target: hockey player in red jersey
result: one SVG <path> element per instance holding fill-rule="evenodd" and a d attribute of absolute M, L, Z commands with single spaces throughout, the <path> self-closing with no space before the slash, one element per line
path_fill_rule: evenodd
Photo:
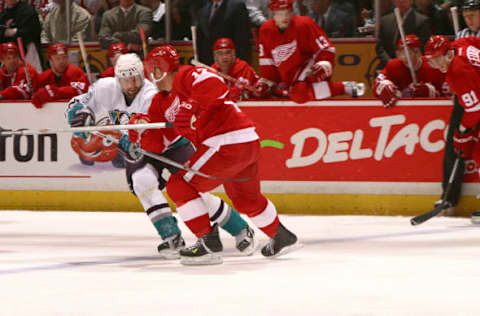
<path fill-rule="evenodd" d="M 211 67 L 238 80 L 238 83 L 234 84 L 227 82 L 229 86 L 229 97 L 234 101 L 239 101 L 244 95 L 244 99 L 247 99 L 251 97 L 251 92 L 245 89 L 245 86 L 254 86 L 257 82 L 260 79 L 251 66 L 246 62 L 236 57 L 235 52 L 235 46 L 233 42 L 230 38 L 219 38 L 215 43 L 213 47 L 213 51 L 215 63 Z"/>
<path fill-rule="evenodd" d="M 33 92 L 28 85 L 26 76 L 25 69 L 19 57 L 19 51 L 14 42 L 11 42 L 1 44 L 0 49 L 0 55 L 3 66 L 0 72 L 1 88 L 0 95 L 0 99 L 7 100 L 26 99 L 30 99 Z M 35 92 L 38 84 L 38 73 L 28 62 L 27 65 L 29 72 L 32 88 Z"/>
<path fill-rule="evenodd" d="M 109 77 L 113 77 L 115 76 L 114 69 L 115 63 L 119 56 L 128 53 L 128 50 L 124 42 L 118 42 L 110 45 L 109 49 L 108 54 L 109 59 L 112 66 L 108 68 L 101 74 L 101 78 Z"/>
<path fill-rule="evenodd" d="M 480 164 L 480 145 L 479 141 L 480 129 L 480 37 L 472 37 L 460 38 L 452 44 L 444 35 L 437 35 L 431 37 L 426 44 L 425 49 L 425 54 L 431 66 L 439 70 L 446 75 L 446 81 L 452 90 L 458 97 L 458 101 L 464 109 L 464 113 L 460 125 L 454 130 L 453 143 L 455 150 L 460 157 L 464 159 L 473 159 L 478 167 Z M 476 223 L 480 223 L 480 211 L 472 212 L 472 222 Z"/>
<path fill-rule="evenodd" d="M 89 86 L 89 82 L 85 74 L 82 69 L 74 65 L 68 64 L 68 50 L 66 46 L 62 44 L 49 45 L 48 52 L 48 57 L 51 67 L 51 68 L 39 75 L 39 89 L 34 93 L 32 101 L 35 107 L 42 108 L 45 103 L 63 99 L 69 99 L 77 95 L 87 92 Z"/>
<path fill-rule="evenodd" d="M 423 57 L 420 48 L 421 44 L 419 39 L 415 34 L 406 35 L 406 41 L 410 57 L 418 84 L 414 85 L 406 57 L 402 39 L 400 38 L 397 44 L 396 54 L 397 58 L 391 59 L 375 80 L 373 92 L 376 97 L 381 100 L 385 107 L 389 107 L 394 106 L 399 97 L 430 98 L 444 96 L 450 96 L 451 92 L 445 81 L 445 74 L 429 65 L 425 57 Z"/>
<path fill-rule="evenodd" d="M 335 49 L 323 30 L 309 17 L 292 15 L 293 0 L 271 0 L 269 5 L 274 17 L 261 25 L 259 32 L 259 61 L 261 77 L 274 82 L 277 88 L 260 79 L 257 85 L 258 91 L 271 91 L 276 88 L 284 89 L 288 88 L 291 99 L 298 103 L 302 103 L 312 100 L 318 100 L 344 94 L 356 97 L 364 94 L 365 88 L 364 83 L 349 82 L 330 82 L 334 69 Z"/>
<path fill-rule="evenodd" d="M 197 146 L 197 151 L 189 160 L 190 167 L 217 177 L 233 179 L 243 178 L 244 181 L 228 181 L 214 180 L 199 176 L 191 172 L 181 171 L 171 177 L 167 184 L 168 194 L 177 206 L 177 211 L 191 231 L 198 237 L 197 243 L 180 251 L 182 264 L 214 264 L 222 262 L 221 252 L 223 247 L 219 238 L 217 225 L 211 226 L 206 205 L 202 199 L 200 193 L 210 191 L 222 184 L 237 210 L 248 215 L 254 224 L 271 238 L 270 242 L 262 248 L 262 254 L 270 258 L 298 248 L 297 237 L 280 223 L 275 206 L 261 194 L 258 169 L 260 150 L 259 138 L 255 131 L 254 123 L 227 97 L 229 90 L 223 79 L 213 72 L 201 67 L 185 66 L 180 67 L 178 52 L 169 45 L 164 45 L 150 52 L 146 65 L 160 90 L 172 93 L 175 100 L 165 113 L 167 120 L 173 122 L 177 133 L 194 142 Z"/>

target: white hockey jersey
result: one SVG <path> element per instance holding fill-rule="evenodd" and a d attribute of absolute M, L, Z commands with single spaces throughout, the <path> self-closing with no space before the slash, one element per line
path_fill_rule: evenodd
<path fill-rule="evenodd" d="M 153 98 L 158 91 L 154 84 L 145 79 L 142 87 L 135 97 L 130 105 L 127 104 L 119 82 L 115 77 L 108 77 L 106 78 L 102 78 L 95 82 L 89 89 L 87 93 L 75 97 L 70 100 L 67 110 L 67 114 L 71 107 L 81 104 L 85 109 L 88 108 L 93 112 L 97 121 L 98 122 L 101 117 L 107 116 L 109 111 L 117 110 L 129 113 L 140 113 L 147 114 Z"/>

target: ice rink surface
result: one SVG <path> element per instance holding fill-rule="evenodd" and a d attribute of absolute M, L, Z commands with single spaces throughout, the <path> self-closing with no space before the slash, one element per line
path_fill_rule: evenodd
<path fill-rule="evenodd" d="M 281 315 L 480 315 L 480 227 L 471 225 L 468 218 L 435 218 L 417 227 L 411 227 L 407 217 L 347 216 L 280 216 L 285 225 L 296 233 L 304 245 L 302 249 L 274 260 L 264 259 L 258 251 L 251 257 L 240 257 L 234 247 L 234 239 L 225 233 L 221 233 L 224 244 L 224 264 L 214 266 L 183 266 L 177 261 L 166 261 L 158 258 L 155 250 L 159 240 L 145 213 L 60 212 L 0 211 L 0 315 Z M 194 241 L 194 236 L 181 224 L 188 245 Z M 257 231 L 261 245 L 268 239 Z"/>

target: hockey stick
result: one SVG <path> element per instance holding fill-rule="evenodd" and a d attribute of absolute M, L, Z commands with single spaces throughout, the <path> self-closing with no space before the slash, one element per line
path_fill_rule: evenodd
<path fill-rule="evenodd" d="M 191 26 L 192 40 L 192 46 L 194 58 L 195 61 L 198 61 L 197 41 L 197 33 L 196 26 Z"/>
<path fill-rule="evenodd" d="M 24 67 L 27 84 L 28 87 L 32 96 L 34 92 L 32 84 L 31 79 L 30 73 L 28 68 L 27 63 L 25 59 L 25 52 L 23 44 L 23 41 L 21 37 L 19 37 L 18 36 L 17 41 L 19 48 L 19 50 Z"/>
<path fill-rule="evenodd" d="M 139 27 L 139 31 L 141 40 L 142 42 L 142 47 L 144 56 L 144 60 L 147 56 L 147 41 L 143 27 Z"/>
<path fill-rule="evenodd" d="M 209 179 L 230 182 L 239 182 L 248 181 L 250 178 L 231 179 L 212 176 L 179 163 L 164 156 L 151 152 L 144 150 L 140 148 L 139 151 L 142 154 L 156 160 L 160 161 L 169 165 L 185 171 L 190 172 L 195 174 Z M 118 144 L 119 140 L 110 135 L 104 134 L 100 132 L 93 132 L 93 134 L 100 136 L 113 142 Z"/>
<path fill-rule="evenodd" d="M 457 157 L 450 175 L 447 187 L 444 193 L 444 197 L 442 198 L 441 203 L 432 210 L 426 213 L 413 217 L 410 221 L 412 225 L 417 225 L 422 223 L 436 216 L 441 213 L 444 209 L 448 207 L 446 199 L 451 190 L 457 171 L 459 163 L 461 158 Z"/>
<path fill-rule="evenodd" d="M 85 68 L 88 80 L 89 80 L 90 84 L 94 83 L 93 82 L 92 74 L 91 73 L 90 66 L 88 61 L 88 57 L 84 43 L 83 38 L 83 32 L 81 31 L 80 30 L 77 34 L 78 38 L 79 46 L 83 61 L 84 61 Z"/>
<path fill-rule="evenodd" d="M 206 68 L 216 73 L 220 76 L 228 81 L 232 82 L 234 84 L 238 84 L 248 90 L 254 93 L 259 92 L 253 86 L 240 82 L 235 78 L 230 76 L 230 75 L 223 73 L 219 71 L 214 68 L 204 64 L 199 61 L 194 59 L 191 62 L 194 66 Z M 278 88 L 275 92 L 275 93 L 280 95 L 281 96 L 288 97 L 288 91 L 279 89 Z M 262 78 L 267 84 L 271 85 L 275 85 L 275 83 L 266 79 Z"/>
<path fill-rule="evenodd" d="M 85 132 L 106 131 L 122 130 L 141 129 L 151 129 L 168 128 L 173 127 L 172 123 L 150 123 L 146 124 L 135 124 L 117 125 L 95 126 L 73 127 L 68 128 L 50 129 L 48 128 L 36 130 L 20 130 L 14 131 L 4 130 L 0 130 L 0 136 L 9 135 L 33 135 L 42 134 L 65 133 Z"/>
<path fill-rule="evenodd" d="M 417 80 L 415 72 L 410 56 L 408 46 L 406 42 L 406 39 L 404 31 L 402 18 L 400 12 L 399 8 L 395 8 L 394 10 L 397 23 L 398 27 L 403 43 L 405 53 L 408 65 L 412 79 L 413 84 L 415 85 L 417 84 Z"/>
<path fill-rule="evenodd" d="M 454 6 L 450 8 L 452 16 L 453 25 L 454 27 L 455 37 L 456 37 L 460 30 L 458 15 L 458 10 L 456 6 Z"/>

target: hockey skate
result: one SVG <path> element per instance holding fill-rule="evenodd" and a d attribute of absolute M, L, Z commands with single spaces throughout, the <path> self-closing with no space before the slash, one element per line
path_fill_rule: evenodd
<path fill-rule="evenodd" d="M 345 89 L 345 94 L 351 96 L 351 97 L 356 98 L 360 96 L 363 96 L 365 92 L 365 84 L 360 82 L 350 81 L 345 81 L 343 82 Z"/>
<path fill-rule="evenodd" d="M 472 224 L 478 225 L 479 223 L 480 225 L 480 211 L 477 210 L 477 211 L 472 212 L 471 219 Z"/>
<path fill-rule="evenodd" d="M 296 250 L 304 246 L 298 242 L 297 236 L 288 230 L 280 223 L 277 228 L 276 235 L 263 247 L 261 251 L 263 256 L 270 258 L 272 258 L 280 256 Z"/>
<path fill-rule="evenodd" d="M 157 248 L 160 255 L 162 257 L 168 260 L 172 260 L 181 258 L 180 257 L 180 255 L 179 251 L 185 247 L 185 242 L 182 236 L 180 235 L 175 235 L 165 239 L 161 244 L 159 244 Z"/>
<path fill-rule="evenodd" d="M 218 228 L 218 223 L 213 226 L 212 232 L 198 239 L 196 243 L 189 247 L 180 250 L 181 263 L 185 265 L 206 265 L 221 264 L 223 260 L 221 253 L 223 249 L 223 246 L 220 240 Z"/>
<path fill-rule="evenodd" d="M 252 255 L 255 251 L 257 247 L 257 242 L 256 242 L 254 230 L 251 227 L 247 226 L 237 235 L 235 236 L 236 242 L 236 248 L 240 251 L 242 255 L 248 256 Z"/>

